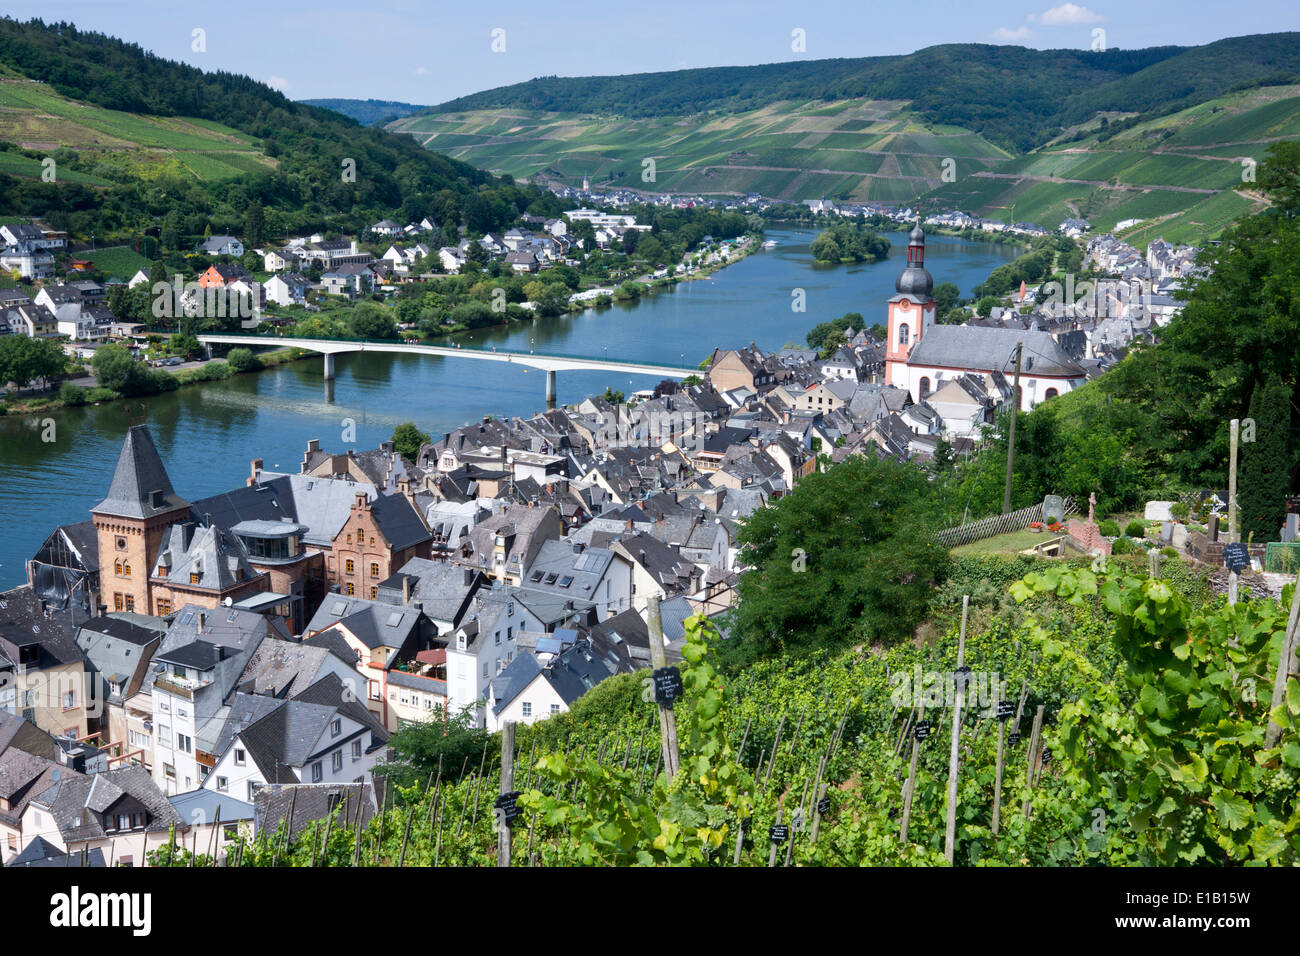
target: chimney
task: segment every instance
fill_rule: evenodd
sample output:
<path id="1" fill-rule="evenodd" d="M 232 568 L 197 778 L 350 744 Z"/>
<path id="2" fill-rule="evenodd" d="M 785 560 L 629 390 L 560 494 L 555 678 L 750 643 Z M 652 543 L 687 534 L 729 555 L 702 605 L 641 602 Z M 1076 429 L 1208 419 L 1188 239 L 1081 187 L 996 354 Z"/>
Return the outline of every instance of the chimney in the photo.
<path id="1" fill-rule="evenodd" d="M 206 620 L 206 612 L 200 611 L 198 615 L 198 629 L 200 632 L 204 629 Z"/>
<path id="2" fill-rule="evenodd" d="M 251 460 L 250 465 L 250 476 L 247 483 L 250 487 L 256 485 L 258 474 L 263 468 L 263 459 L 259 458 Z"/>
<path id="3" fill-rule="evenodd" d="M 632 531 L 634 527 L 634 521 L 629 517 L 626 521 L 626 528 L 628 531 Z"/>
<path id="4" fill-rule="evenodd" d="M 391 440 L 380 442 L 380 450 L 387 454 L 392 454 L 394 450 L 394 444 Z"/>
<path id="5" fill-rule="evenodd" d="M 402 588 L 403 592 L 403 604 L 408 606 L 411 602 L 412 590 L 411 579 L 410 575 L 404 575 Z"/>
<path id="6" fill-rule="evenodd" d="M 469 568 L 464 568 L 464 583 L 466 586 L 470 586 L 474 583 L 475 572 Z"/>

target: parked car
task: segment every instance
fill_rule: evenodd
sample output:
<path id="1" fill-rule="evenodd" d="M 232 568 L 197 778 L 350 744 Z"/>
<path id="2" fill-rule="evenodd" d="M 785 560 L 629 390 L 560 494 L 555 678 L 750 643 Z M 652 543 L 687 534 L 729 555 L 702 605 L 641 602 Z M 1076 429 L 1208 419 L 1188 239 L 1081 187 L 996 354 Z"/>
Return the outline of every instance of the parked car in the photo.
<path id="1" fill-rule="evenodd" d="M 186 360 L 180 356 L 172 356 L 165 360 L 165 366 L 180 366 Z"/>

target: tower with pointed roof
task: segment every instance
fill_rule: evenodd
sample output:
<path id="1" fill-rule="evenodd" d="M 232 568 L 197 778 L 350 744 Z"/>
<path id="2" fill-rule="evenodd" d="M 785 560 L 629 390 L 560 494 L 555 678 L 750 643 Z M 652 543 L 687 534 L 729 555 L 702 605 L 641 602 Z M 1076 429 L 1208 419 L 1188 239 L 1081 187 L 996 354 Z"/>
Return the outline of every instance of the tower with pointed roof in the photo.
<path id="1" fill-rule="evenodd" d="M 152 569 L 150 563 L 159 552 L 168 527 L 190 518 L 191 504 L 174 492 L 147 425 L 133 425 L 127 432 L 106 498 L 91 509 L 98 540 L 101 570 L 101 594 L 109 610 L 151 614 L 149 582 Z"/>
<path id="2" fill-rule="evenodd" d="M 936 314 L 935 302 L 932 296 L 933 279 L 924 266 L 925 235 L 919 220 L 909 235 L 907 264 L 896 281 L 896 295 L 888 301 L 888 335 L 886 345 L 886 384 L 897 384 L 902 377 L 899 366 L 905 366 L 911 347 L 921 340 L 926 329 L 934 325 Z"/>

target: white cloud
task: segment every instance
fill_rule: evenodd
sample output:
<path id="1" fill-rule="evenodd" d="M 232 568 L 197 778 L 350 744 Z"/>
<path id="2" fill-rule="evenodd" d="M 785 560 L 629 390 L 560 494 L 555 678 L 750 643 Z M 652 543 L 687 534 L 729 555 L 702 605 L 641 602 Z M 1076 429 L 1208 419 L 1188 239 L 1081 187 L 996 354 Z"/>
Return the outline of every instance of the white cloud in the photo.
<path id="1" fill-rule="evenodd" d="M 415 69 L 415 75 L 420 76 L 426 75 L 428 72 L 427 67 L 420 66 Z"/>
<path id="2" fill-rule="evenodd" d="M 267 79 L 267 84 L 274 89 L 283 92 L 288 88 L 289 84 L 288 80 L 280 76 L 272 75 Z"/>
<path id="3" fill-rule="evenodd" d="M 990 35 L 993 40 L 1005 43 L 1012 43 L 1024 41 L 1029 39 L 1031 35 L 1031 31 L 1025 25 L 1014 29 L 1010 29 L 1005 27 L 999 27 Z"/>
<path id="4" fill-rule="evenodd" d="M 1032 22 L 1037 22 L 1047 26 L 1063 26 L 1104 22 L 1105 18 L 1086 7 L 1067 2 L 1050 9 L 1041 14 L 1031 14 L 1029 18 Z"/>

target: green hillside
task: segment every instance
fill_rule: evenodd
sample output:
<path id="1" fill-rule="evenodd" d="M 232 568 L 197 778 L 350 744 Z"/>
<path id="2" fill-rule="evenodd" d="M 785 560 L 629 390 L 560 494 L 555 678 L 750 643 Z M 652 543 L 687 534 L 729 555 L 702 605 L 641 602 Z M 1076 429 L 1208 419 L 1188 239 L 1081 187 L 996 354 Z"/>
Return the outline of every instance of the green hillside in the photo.
<path id="1" fill-rule="evenodd" d="M 579 183 L 582 179 L 655 191 L 738 194 L 754 191 L 782 200 L 825 197 L 848 200 L 907 200 L 938 185 L 945 156 L 980 169 L 992 168 L 1011 154 L 967 129 L 929 125 L 897 102 L 844 100 L 830 103 L 775 103 L 749 112 L 686 119 L 679 117 L 602 118 L 565 113 L 532 113 L 511 109 L 419 115 L 392 122 L 390 129 L 411 134 L 425 147 L 504 174 Z M 654 182 L 643 179 L 646 159 L 654 159 Z"/>
<path id="2" fill-rule="evenodd" d="M 424 106 L 395 101 L 368 99 L 325 98 L 327 99 L 307 99 L 299 101 L 305 104 L 332 110 L 347 116 L 364 125 L 375 125 L 392 119 L 409 115 L 428 108 Z"/>
<path id="3" fill-rule="evenodd" d="M 1131 219 L 1145 220 L 1122 233 L 1140 246 L 1160 234 L 1171 241 L 1192 241 L 1217 235 L 1232 220 L 1263 207 L 1263 199 L 1234 190 L 1252 188 L 1243 178 L 1245 160 L 1260 160 L 1272 142 L 1300 136 L 1300 85 L 1263 87 L 1221 97 L 1160 117 L 1105 124 L 1094 121 L 1070 138 L 1004 162 L 995 168 L 977 170 L 925 196 L 926 206 L 960 208 L 972 214 L 1055 226 L 1068 216 L 1086 216 L 1097 229 L 1112 230 L 1117 223 Z"/>

